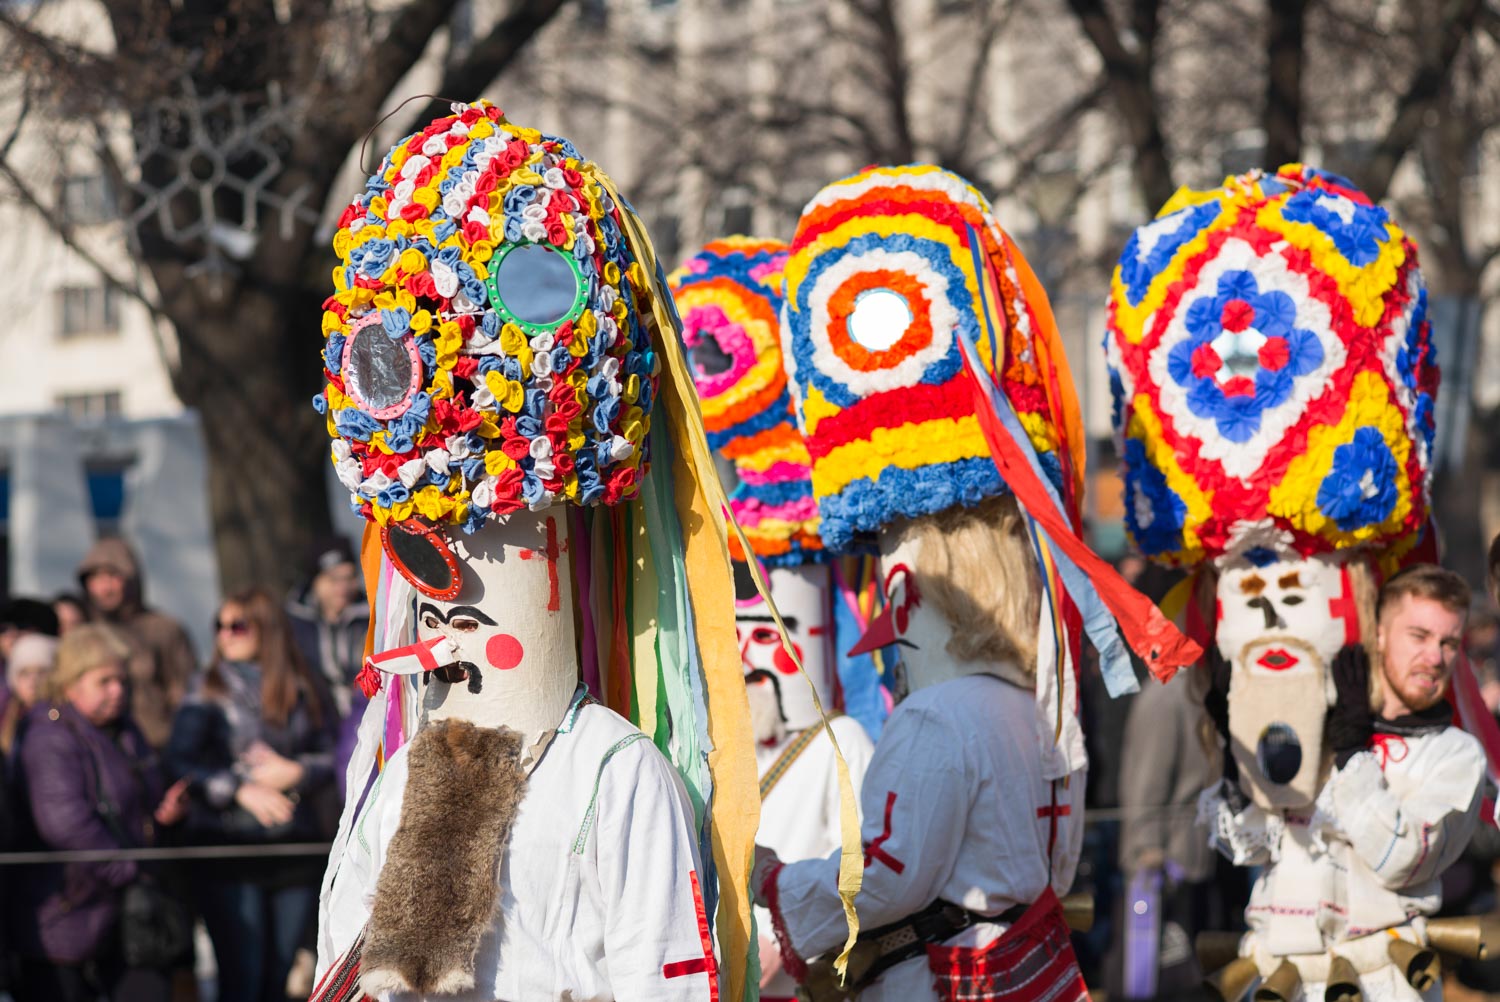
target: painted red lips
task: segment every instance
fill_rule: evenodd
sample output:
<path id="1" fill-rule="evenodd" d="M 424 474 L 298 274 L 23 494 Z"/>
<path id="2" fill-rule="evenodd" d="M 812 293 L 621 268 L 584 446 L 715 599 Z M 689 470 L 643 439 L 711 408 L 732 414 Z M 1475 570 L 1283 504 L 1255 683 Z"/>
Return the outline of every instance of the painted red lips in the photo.
<path id="1" fill-rule="evenodd" d="M 1258 665 L 1271 671 L 1281 671 L 1289 669 L 1299 664 L 1299 658 L 1282 648 L 1270 648 L 1257 661 Z"/>

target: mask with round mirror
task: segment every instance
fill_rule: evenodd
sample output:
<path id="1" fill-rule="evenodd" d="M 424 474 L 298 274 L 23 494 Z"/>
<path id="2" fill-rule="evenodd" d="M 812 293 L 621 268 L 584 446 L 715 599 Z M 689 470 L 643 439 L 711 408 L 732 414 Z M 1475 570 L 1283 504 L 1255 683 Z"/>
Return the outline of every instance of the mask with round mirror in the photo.
<path id="1" fill-rule="evenodd" d="M 502 319 L 516 324 L 529 334 L 545 333 L 578 316 L 586 302 L 587 286 L 573 256 L 544 244 L 512 243 L 500 248 L 486 281 L 493 306 Z"/>
<path id="2" fill-rule="evenodd" d="M 869 351 L 876 352 L 887 350 L 899 342 L 913 321 L 913 314 L 906 298 L 897 292 L 888 289 L 874 288 L 860 293 L 847 320 L 847 329 L 852 340 Z"/>
<path id="3" fill-rule="evenodd" d="M 346 388 L 352 398 L 375 418 L 385 420 L 398 416 L 406 410 L 420 383 L 422 371 L 420 358 L 413 339 L 408 334 L 393 340 L 384 329 L 377 310 L 358 320 L 345 344 L 341 369 Z"/>

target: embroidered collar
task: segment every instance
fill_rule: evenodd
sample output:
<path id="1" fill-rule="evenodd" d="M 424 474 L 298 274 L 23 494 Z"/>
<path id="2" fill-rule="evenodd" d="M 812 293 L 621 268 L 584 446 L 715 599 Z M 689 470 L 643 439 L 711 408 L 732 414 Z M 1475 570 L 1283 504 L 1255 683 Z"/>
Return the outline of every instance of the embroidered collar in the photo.
<path id="1" fill-rule="evenodd" d="M 584 683 L 580 682 L 569 706 L 557 730 L 559 734 L 569 733 L 575 725 L 578 716 L 583 706 L 591 704 L 598 704 L 598 700 L 593 697 Z"/>

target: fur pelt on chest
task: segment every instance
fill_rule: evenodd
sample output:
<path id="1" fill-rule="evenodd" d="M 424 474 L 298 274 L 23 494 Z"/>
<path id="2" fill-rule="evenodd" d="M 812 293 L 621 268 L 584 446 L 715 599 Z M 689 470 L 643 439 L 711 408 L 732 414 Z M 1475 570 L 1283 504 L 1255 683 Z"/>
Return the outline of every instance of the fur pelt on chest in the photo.
<path id="1" fill-rule="evenodd" d="M 493 921 L 499 897 L 499 870 L 526 787 L 526 775 L 520 763 L 521 737 L 512 730 L 478 727 L 466 721 L 449 719 L 431 724 L 415 736 L 408 753 L 408 775 L 399 822 L 378 879 L 364 947 L 361 989 L 370 996 L 392 991 L 447 995 L 474 988 L 474 963 L 480 939 Z"/>

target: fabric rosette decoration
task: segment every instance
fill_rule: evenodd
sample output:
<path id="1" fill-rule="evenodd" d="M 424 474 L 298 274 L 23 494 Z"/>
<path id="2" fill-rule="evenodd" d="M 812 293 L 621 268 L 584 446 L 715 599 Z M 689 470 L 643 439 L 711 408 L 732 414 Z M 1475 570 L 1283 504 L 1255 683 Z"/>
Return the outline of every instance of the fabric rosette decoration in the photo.
<path id="1" fill-rule="evenodd" d="M 965 370 L 962 342 L 975 342 L 984 365 L 1017 413 L 1054 489 L 1069 499 L 1079 496 L 1079 465 L 1068 459 L 1054 417 L 1061 405 L 1036 352 L 1038 319 L 1016 268 L 1019 253 L 993 217 L 985 198 L 959 176 L 932 166 L 876 167 L 825 187 L 803 211 L 786 265 L 782 331 L 786 361 L 810 458 L 825 545 L 840 553 L 895 520 L 936 513 L 1007 492 L 975 413 L 973 384 Z"/>
<path id="2" fill-rule="evenodd" d="M 1127 528 L 1146 557 L 1182 566 L 1244 553 L 1263 561 L 1280 554 L 1307 556 L 1363 546 L 1378 548 L 1392 562 L 1416 545 L 1427 517 L 1437 371 L 1426 313 L 1426 293 L 1414 245 L 1388 215 L 1344 178 L 1294 163 L 1272 175 L 1246 174 L 1211 192 L 1181 191 L 1129 239 L 1113 278 L 1105 339 L 1125 474 Z"/>
<path id="3" fill-rule="evenodd" d="M 622 230 L 621 210 L 596 165 L 583 159 L 568 141 L 510 124 L 494 105 L 462 106 L 395 145 L 339 220 L 333 247 L 340 260 L 323 316 L 325 389 L 313 402 L 329 421 L 335 467 L 356 511 L 383 526 L 413 518 L 475 530 L 485 519 L 565 500 L 581 505 L 612 504 L 634 496 L 644 464 L 657 365 L 642 318 L 654 293 Z"/>
<path id="4" fill-rule="evenodd" d="M 782 281 L 788 246 L 780 241 L 734 236 L 709 243 L 668 277 L 683 325 L 683 341 L 688 353 L 710 447 L 733 465 L 738 482 L 730 496 L 731 507 L 756 556 L 768 567 L 796 565 L 827 558 L 818 530 L 817 506 L 812 494 L 808 451 L 797 428 L 778 336 Z M 734 537 L 729 542 L 735 560 L 746 559 Z"/>

